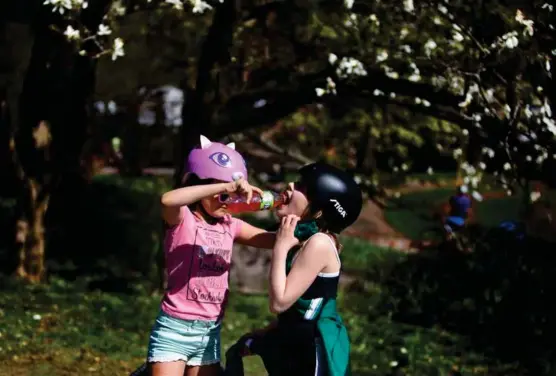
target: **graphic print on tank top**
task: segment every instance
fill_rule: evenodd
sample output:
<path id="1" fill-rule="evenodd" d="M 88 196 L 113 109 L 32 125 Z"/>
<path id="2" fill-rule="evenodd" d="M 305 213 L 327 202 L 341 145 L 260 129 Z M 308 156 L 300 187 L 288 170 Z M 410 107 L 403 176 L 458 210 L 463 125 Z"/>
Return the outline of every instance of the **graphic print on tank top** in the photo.
<path id="1" fill-rule="evenodd" d="M 230 244 L 225 239 L 232 236 L 228 231 L 218 231 L 200 226 L 196 226 L 195 241 L 192 249 L 189 276 L 189 282 L 187 286 L 187 300 L 203 303 L 221 304 L 226 301 L 228 290 L 228 277 L 231 259 L 231 249 L 224 249 L 224 244 Z"/>

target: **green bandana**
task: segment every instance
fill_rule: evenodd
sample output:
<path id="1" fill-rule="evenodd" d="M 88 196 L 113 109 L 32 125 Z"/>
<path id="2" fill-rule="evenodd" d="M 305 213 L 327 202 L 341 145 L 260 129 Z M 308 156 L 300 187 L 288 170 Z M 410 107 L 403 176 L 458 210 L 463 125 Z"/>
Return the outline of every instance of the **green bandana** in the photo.
<path id="1" fill-rule="evenodd" d="M 305 241 L 313 235 L 319 232 L 319 228 L 314 220 L 310 220 L 312 221 L 303 222 L 299 222 L 296 227 L 294 232 L 294 236 L 301 242 Z"/>

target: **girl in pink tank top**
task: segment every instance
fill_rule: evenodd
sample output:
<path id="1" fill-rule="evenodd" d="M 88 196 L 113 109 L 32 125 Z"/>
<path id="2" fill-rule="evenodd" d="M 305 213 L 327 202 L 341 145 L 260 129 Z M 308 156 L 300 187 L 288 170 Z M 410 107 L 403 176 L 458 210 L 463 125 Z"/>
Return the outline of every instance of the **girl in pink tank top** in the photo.
<path id="1" fill-rule="evenodd" d="M 252 186 L 247 181 L 247 170 L 243 157 L 236 151 L 233 143 L 226 145 L 209 141 L 206 137 L 201 136 L 201 145 L 189 154 L 186 164 L 186 173 L 183 179 L 183 187 L 165 193 L 161 199 L 163 217 L 167 225 L 164 245 L 168 283 L 161 305 L 161 310 L 151 331 L 146 365 L 132 374 L 137 375 L 168 376 L 197 375 L 201 373 L 206 376 L 218 375 L 220 371 L 220 323 L 223 318 L 228 296 L 228 279 L 232 249 L 234 242 L 260 248 L 273 248 L 275 234 L 255 227 L 229 215 L 225 206 L 219 202 L 219 194 L 234 193 L 245 195 L 249 198 L 255 193 L 262 193 L 260 189 Z"/>

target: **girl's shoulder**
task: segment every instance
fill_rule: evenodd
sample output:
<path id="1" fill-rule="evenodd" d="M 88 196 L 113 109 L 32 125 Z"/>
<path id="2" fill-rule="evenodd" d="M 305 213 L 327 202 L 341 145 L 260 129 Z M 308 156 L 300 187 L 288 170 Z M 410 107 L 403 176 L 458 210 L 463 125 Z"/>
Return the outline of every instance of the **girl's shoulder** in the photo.
<path id="1" fill-rule="evenodd" d="M 309 249 L 311 253 L 319 254 L 323 254 L 332 250 L 337 253 L 338 252 L 336 244 L 329 234 L 322 232 L 317 232 L 305 241 L 301 247 L 301 250 Z"/>
<path id="2" fill-rule="evenodd" d="M 332 237 L 328 233 L 324 232 L 318 232 L 314 234 L 304 243 L 323 244 L 321 245 L 327 244 L 331 244 L 335 247 L 334 241 Z"/>

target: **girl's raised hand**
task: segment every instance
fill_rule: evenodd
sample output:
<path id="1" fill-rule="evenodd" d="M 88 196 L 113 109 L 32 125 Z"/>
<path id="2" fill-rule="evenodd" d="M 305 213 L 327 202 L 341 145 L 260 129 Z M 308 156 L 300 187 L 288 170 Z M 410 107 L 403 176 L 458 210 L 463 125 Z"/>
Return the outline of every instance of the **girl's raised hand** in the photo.
<path id="1" fill-rule="evenodd" d="M 246 196 L 248 204 L 250 202 L 253 196 L 253 192 L 255 192 L 262 196 L 263 192 L 260 188 L 253 186 L 247 181 L 242 178 L 232 182 L 231 182 L 226 190 L 227 193 L 235 193 L 241 195 Z"/>
<path id="2" fill-rule="evenodd" d="M 294 236 L 294 232 L 297 224 L 300 219 L 297 215 L 287 215 L 281 219 L 281 225 L 276 234 L 275 246 L 274 248 L 281 251 L 289 251 L 293 247 L 298 244 L 299 244 L 299 240 Z"/>

